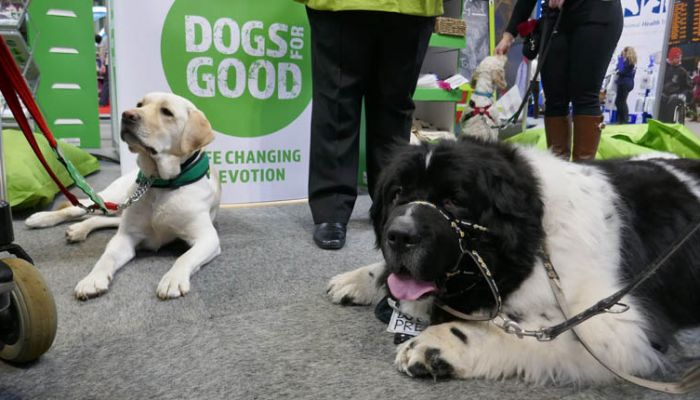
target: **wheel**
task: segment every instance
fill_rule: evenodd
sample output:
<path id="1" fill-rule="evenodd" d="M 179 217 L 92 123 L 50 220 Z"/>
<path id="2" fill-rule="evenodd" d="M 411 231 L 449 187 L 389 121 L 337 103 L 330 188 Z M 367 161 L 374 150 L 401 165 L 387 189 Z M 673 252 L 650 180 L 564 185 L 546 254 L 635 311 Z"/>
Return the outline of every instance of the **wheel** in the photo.
<path id="1" fill-rule="evenodd" d="M 13 273 L 14 287 L 11 292 L 11 303 L 8 309 L 0 313 L 0 342 L 5 344 L 0 350 L 0 359 L 14 363 L 24 363 L 33 361 L 37 359 L 50 348 L 55 337 L 57 326 L 57 314 L 54 299 L 38 269 L 31 264 L 19 258 L 11 258 L 0 260 L 10 267 Z"/>

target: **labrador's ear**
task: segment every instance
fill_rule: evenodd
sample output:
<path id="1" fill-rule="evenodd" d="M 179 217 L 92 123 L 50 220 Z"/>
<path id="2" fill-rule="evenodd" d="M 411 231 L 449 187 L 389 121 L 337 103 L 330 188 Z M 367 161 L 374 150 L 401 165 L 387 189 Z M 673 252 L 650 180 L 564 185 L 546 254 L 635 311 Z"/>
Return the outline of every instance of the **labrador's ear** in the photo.
<path id="1" fill-rule="evenodd" d="M 187 122 L 184 129 L 181 144 L 181 149 L 184 154 L 188 154 L 204 147 L 216 138 L 209 122 L 201 111 L 195 109 L 189 111 Z"/>

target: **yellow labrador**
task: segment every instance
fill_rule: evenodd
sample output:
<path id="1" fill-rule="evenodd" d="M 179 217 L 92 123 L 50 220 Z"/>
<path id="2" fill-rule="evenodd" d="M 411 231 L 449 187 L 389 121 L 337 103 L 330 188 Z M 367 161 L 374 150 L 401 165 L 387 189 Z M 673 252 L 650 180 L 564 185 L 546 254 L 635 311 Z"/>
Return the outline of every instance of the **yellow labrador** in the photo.
<path id="1" fill-rule="evenodd" d="M 157 297 L 164 299 L 181 297 L 190 291 L 190 277 L 202 266 L 220 254 L 219 238 L 213 224 L 220 202 L 220 186 L 215 174 L 207 174 L 206 154 L 201 150 L 214 139 L 214 134 L 204 114 L 185 98 L 166 93 L 149 93 L 135 107 L 122 113 L 121 138 L 128 144 L 129 150 L 137 154 L 138 171 L 120 177 L 100 194 L 107 201 L 124 204 L 140 186 L 136 183 L 139 170 L 145 180 L 157 179 L 141 198 L 123 210 L 121 217 L 96 216 L 71 226 L 66 233 L 69 241 L 82 241 L 94 229 L 118 226 L 118 231 L 108 244 L 105 251 L 89 274 L 76 285 L 75 296 L 81 300 L 105 294 L 114 274 L 134 257 L 136 248 L 156 249 L 176 239 L 184 240 L 192 247 L 177 259 L 174 265 L 162 278 L 157 288 Z M 84 216 L 86 211 L 78 207 L 68 207 L 57 211 L 35 213 L 27 219 L 26 224 L 31 227 L 44 227 Z"/>

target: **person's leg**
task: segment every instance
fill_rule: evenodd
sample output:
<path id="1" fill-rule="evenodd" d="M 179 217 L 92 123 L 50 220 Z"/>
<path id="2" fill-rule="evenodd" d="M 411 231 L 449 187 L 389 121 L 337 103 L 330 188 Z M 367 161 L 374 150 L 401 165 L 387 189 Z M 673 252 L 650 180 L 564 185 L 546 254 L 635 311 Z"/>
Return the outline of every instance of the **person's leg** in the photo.
<path id="1" fill-rule="evenodd" d="M 627 124 L 628 122 L 629 113 L 628 109 L 627 102 L 628 95 L 630 91 L 628 87 L 623 85 L 618 85 L 617 93 L 615 101 L 615 105 L 617 110 L 617 119 L 619 124 Z"/>
<path id="2" fill-rule="evenodd" d="M 573 161 L 593 159 L 597 151 L 602 127 L 602 117 L 599 102 L 599 92 L 608 66 L 622 30 L 622 15 L 615 20 L 606 24 L 585 24 L 575 27 L 571 34 L 571 44 L 569 55 L 569 76 L 568 85 L 572 100 L 574 126 Z"/>
<path id="3" fill-rule="evenodd" d="M 366 151 L 368 187 L 371 196 L 379 173 L 385 163 L 394 144 L 409 142 L 413 113 L 415 106 L 412 98 L 434 24 L 434 18 L 412 16 L 394 13 L 376 13 L 374 26 L 378 45 L 370 83 L 365 100 L 366 124 Z"/>
<path id="4" fill-rule="evenodd" d="M 669 96 L 662 94 L 659 106 L 659 113 L 656 119 L 661 122 L 669 123 L 673 123 L 674 106 Z"/>
<path id="5" fill-rule="evenodd" d="M 547 141 L 547 146 L 551 152 L 559 157 L 569 160 L 571 151 L 571 130 L 568 116 L 570 99 L 566 83 L 567 79 L 568 45 L 569 38 L 568 33 L 562 29 L 550 38 L 550 46 L 544 63 L 541 68 L 542 84 L 545 97 L 545 130 Z"/>
<path id="6" fill-rule="evenodd" d="M 106 106 L 110 105 L 110 95 L 109 72 L 109 68 L 107 68 L 103 79 L 103 83 L 100 94 L 99 101 L 99 106 Z"/>
<path id="7" fill-rule="evenodd" d="M 358 24 L 359 12 L 334 12 L 318 11 L 307 8 L 311 31 L 312 54 L 313 100 L 311 128 L 309 187 L 309 204 L 315 224 L 328 223 L 347 223 L 352 211 L 357 193 L 357 175 L 361 100 L 366 88 L 366 79 L 370 66 L 371 44 L 366 41 L 368 36 L 364 27 Z"/>

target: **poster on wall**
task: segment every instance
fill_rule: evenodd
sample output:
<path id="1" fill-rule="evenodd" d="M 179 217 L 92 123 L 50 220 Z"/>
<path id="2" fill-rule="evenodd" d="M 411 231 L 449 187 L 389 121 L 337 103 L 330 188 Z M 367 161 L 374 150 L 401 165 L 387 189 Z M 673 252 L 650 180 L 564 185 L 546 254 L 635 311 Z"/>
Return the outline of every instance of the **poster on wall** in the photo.
<path id="1" fill-rule="evenodd" d="M 466 42 L 466 48 L 459 51 L 459 59 L 460 73 L 464 76 L 469 78 L 471 77 L 479 62 L 489 55 L 489 21 L 488 12 L 489 2 L 481 0 L 464 0 L 463 5 L 463 18 L 468 28 L 468 39 Z"/>
<path id="2" fill-rule="evenodd" d="M 221 183 L 223 204 L 258 202 L 306 198 L 307 191 L 309 132 L 311 107 L 310 34 L 304 6 L 288 0 L 269 0 L 258 2 L 219 0 L 196 2 L 185 0 L 163 0 L 157 1 L 121 0 L 110 4 L 113 54 L 115 102 L 112 115 L 117 133 L 121 112 L 133 107 L 145 93 L 156 91 L 174 93 L 190 100 L 207 116 L 216 134 L 216 140 L 207 147 L 213 168 Z M 122 174 L 136 168 L 135 157 L 120 141 L 120 151 Z"/>
<path id="3" fill-rule="evenodd" d="M 617 122 L 617 111 L 615 104 L 618 93 L 618 71 L 624 64 L 620 59 L 623 49 L 630 46 L 636 54 L 636 70 L 633 81 L 633 87 L 629 92 L 626 103 L 629 111 L 628 123 L 641 123 L 653 115 L 656 98 L 656 90 L 661 62 L 665 62 L 665 58 L 662 53 L 665 39 L 670 0 L 623 0 L 622 5 L 624 16 L 624 27 L 616 49 L 609 65 L 603 85 L 605 92 L 605 100 L 604 113 L 606 122 Z"/>

